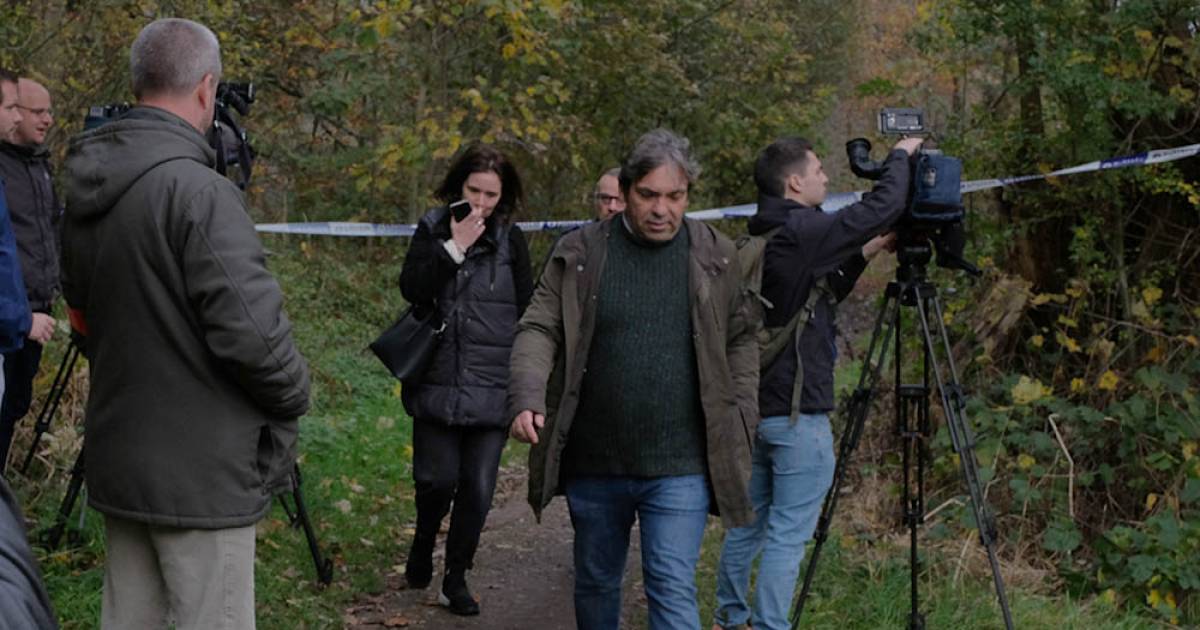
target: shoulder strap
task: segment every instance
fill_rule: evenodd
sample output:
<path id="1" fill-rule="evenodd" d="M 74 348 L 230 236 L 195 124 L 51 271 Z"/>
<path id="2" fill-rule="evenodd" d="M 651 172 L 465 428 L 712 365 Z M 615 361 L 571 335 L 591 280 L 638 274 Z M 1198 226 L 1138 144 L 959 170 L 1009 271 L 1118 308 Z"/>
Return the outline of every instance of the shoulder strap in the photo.
<path id="1" fill-rule="evenodd" d="M 779 336 L 785 341 L 793 340 L 797 362 L 790 400 L 790 407 L 789 418 L 792 423 L 796 422 L 799 416 L 804 376 L 803 357 L 800 346 L 800 339 L 803 331 L 814 312 L 818 300 L 825 298 L 831 304 L 837 304 L 828 283 L 827 276 L 821 276 L 815 280 L 805 304 L 789 322 L 789 329 L 787 334 Z"/>

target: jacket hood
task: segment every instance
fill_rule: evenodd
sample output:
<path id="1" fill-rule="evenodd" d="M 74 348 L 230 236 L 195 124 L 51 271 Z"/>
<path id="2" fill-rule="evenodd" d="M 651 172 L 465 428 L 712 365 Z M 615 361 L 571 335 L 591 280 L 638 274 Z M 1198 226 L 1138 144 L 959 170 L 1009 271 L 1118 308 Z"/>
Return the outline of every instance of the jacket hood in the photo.
<path id="1" fill-rule="evenodd" d="M 192 160 L 210 169 L 215 165 L 215 152 L 197 130 L 176 115 L 158 108 L 137 106 L 118 120 L 78 135 L 71 140 L 66 161 L 66 213 L 79 217 L 106 213 L 143 174 L 165 162 L 181 159 Z"/>
<path id="2" fill-rule="evenodd" d="M 757 204 L 757 211 L 751 218 L 748 225 L 748 231 L 754 235 L 764 234 L 772 229 L 786 224 L 794 211 L 810 211 L 821 212 L 820 207 L 805 206 L 797 202 L 784 198 L 765 195 L 760 195 Z"/>

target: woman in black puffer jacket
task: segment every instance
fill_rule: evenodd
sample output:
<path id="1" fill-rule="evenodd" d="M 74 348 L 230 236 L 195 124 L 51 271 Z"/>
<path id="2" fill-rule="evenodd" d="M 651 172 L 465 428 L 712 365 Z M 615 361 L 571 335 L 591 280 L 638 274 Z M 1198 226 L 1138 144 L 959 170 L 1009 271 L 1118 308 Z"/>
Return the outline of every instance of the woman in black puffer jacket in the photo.
<path id="1" fill-rule="evenodd" d="M 416 490 L 417 527 L 405 568 L 409 587 L 424 588 L 433 579 L 432 555 L 439 526 L 453 503 L 440 602 L 458 615 L 479 614 L 479 607 L 466 585 L 465 572 L 470 568 L 493 496 L 500 457 L 510 422 L 505 405 L 510 350 L 520 316 L 531 299 L 533 284 L 528 248 L 521 230 L 511 221 L 522 200 L 522 186 L 516 169 L 504 155 L 490 145 L 475 143 L 460 153 L 435 195 L 447 205 L 433 209 L 420 220 L 403 265 L 399 283 L 403 297 L 420 310 L 436 309 L 435 321 L 445 321 L 441 340 L 424 375 L 402 386 L 402 400 L 413 420 L 413 471 Z M 459 201 L 469 203 L 470 213 L 459 221 L 453 210 L 466 211 Z"/>

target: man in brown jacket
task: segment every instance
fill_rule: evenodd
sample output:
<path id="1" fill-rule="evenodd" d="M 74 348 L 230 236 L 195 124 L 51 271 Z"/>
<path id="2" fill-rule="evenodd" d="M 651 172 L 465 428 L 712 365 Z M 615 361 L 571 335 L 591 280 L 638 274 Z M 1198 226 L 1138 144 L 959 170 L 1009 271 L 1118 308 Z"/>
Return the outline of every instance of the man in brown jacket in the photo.
<path id="1" fill-rule="evenodd" d="M 683 218 L 690 186 L 699 174 L 687 140 L 665 130 L 654 130 L 640 138 L 621 169 L 619 180 L 627 211 L 568 234 L 556 245 L 519 327 L 512 354 L 509 399 L 513 438 L 534 444 L 530 457 L 530 502 L 538 515 L 555 494 L 566 494 L 575 533 L 575 605 L 579 629 L 616 629 L 619 621 L 622 577 L 632 523 L 640 522 L 643 568 L 651 629 L 699 628 L 694 572 L 708 512 L 719 513 L 726 527 L 747 524 L 754 516 L 747 494 L 751 440 L 757 415 L 757 325 L 743 293 L 733 243 L 708 225 Z"/>

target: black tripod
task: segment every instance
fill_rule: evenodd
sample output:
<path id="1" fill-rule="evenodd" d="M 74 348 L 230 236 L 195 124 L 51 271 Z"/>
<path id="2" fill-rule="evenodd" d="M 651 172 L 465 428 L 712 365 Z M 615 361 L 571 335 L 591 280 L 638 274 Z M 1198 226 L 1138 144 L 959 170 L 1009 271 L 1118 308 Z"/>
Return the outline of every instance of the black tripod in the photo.
<path id="1" fill-rule="evenodd" d="M 21 468 L 22 473 L 26 472 L 37 450 L 41 437 L 49 430 L 52 418 L 57 411 L 75 365 L 81 353 L 82 337 L 72 332 L 71 343 L 64 355 L 35 425 L 35 436 Z M 331 584 L 333 572 L 332 561 L 322 555 L 302 494 L 300 467 L 296 463 L 291 476 L 292 504 L 288 503 L 283 494 L 278 497 L 292 527 L 303 529 L 315 566 L 318 582 L 324 585 Z M 67 531 L 67 525 L 84 484 L 84 460 L 85 452 L 82 447 L 71 469 L 68 487 L 55 518 L 54 524 L 43 533 L 43 540 L 48 548 L 56 550 L 65 532 L 72 544 L 78 541 L 78 530 Z M 80 519 L 81 525 L 86 511 L 81 511 Z"/>
<path id="2" fill-rule="evenodd" d="M 35 433 L 29 449 L 20 469 L 22 474 L 26 474 L 42 437 L 49 430 L 51 420 L 57 411 L 75 365 L 81 353 L 81 345 L 82 338 L 72 330 L 68 348 L 62 359 L 44 403 L 35 423 Z"/>
<path id="3" fill-rule="evenodd" d="M 1006 627 L 1011 630 L 1013 625 L 995 548 L 997 533 L 995 522 L 983 495 L 974 450 L 974 437 L 965 418 L 965 401 L 944 325 L 942 305 L 936 287 L 926 280 L 926 266 L 932 257 L 928 242 L 902 244 L 898 252 L 899 266 L 896 280 L 888 284 L 884 301 L 877 316 L 858 385 L 848 403 L 847 422 L 840 440 L 832 485 L 825 498 L 802 588 L 794 605 L 791 628 L 797 629 L 836 506 L 841 485 L 852 454 L 859 442 L 888 350 L 889 341 L 894 341 L 895 432 L 903 447 L 903 521 L 910 531 L 910 574 L 911 598 L 908 630 L 922 630 L 925 626 L 924 615 L 919 611 L 918 580 L 920 569 L 917 531 L 925 516 L 924 493 L 925 469 L 928 458 L 928 443 L 932 436 L 929 399 L 936 384 L 953 447 L 958 457 L 977 525 L 990 562 L 994 584 Z M 922 381 L 917 384 L 902 384 L 902 330 L 901 305 L 915 310 L 922 347 Z M 944 355 L 946 366 L 939 364 L 937 354 L 940 348 Z"/>

